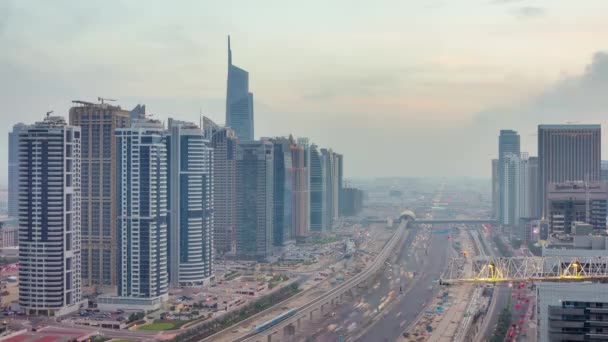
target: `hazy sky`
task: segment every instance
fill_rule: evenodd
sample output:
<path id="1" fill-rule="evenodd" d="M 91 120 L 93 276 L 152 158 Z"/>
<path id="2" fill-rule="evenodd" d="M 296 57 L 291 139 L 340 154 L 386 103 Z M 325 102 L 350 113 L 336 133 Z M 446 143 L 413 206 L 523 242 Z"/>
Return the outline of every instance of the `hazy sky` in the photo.
<path id="1" fill-rule="evenodd" d="M 259 1 L 146 1 L 0 0 L 0 124 L 4 138 L 0 142 L 0 160 L 7 161 L 7 133 L 18 120 L 28 123 L 40 120 L 48 109 L 66 116 L 73 99 L 93 101 L 99 96 L 115 98 L 124 109 L 143 102 L 155 118 L 175 117 L 198 122 L 199 109 L 219 123 L 224 123 L 227 61 L 226 35 L 231 33 L 234 63 L 250 72 L 250 86 L 255 95 L 255 136 L 293 135 L 310 137 L 314 142 L 345 154 L 346 178 L 385 176 L 460 176 L 489 177 L 491 158 L 497 154 L 497 137 L 500 127 L 520 130 L 523 150 L 536 154 L 536 124 L 572 121 L 605 124 L 608 119 L 608 53 L 608 0 L 444 0 L 359 1 L 355 0 Z M 0 183 L 6 183 L 6 165 L 0 173 Z"/>

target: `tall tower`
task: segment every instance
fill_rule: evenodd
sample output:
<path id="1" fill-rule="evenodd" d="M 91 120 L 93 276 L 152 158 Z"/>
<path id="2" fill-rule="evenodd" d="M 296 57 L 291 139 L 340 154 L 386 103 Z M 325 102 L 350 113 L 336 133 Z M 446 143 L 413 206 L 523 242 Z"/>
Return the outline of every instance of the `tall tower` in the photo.
<path id="1" fill-rule="evenodd" d="M 168 236 L 169 246 L 169 273 L 171 286 L 187 286 L 202 285 L 212 276 L 214 255 L 213 246 L 213 225 L 214 221 L 213 204 L 213 152 L 208 142 L 203 136 L 200 128 L 192 123 L 185 122 L 169 119 L 167 142 L 168 164 L 168 188 L 169 232 Z"/>
<path id="2" fill-rule="evenodd" d="M 325 223 L 326 217 L 326 189 L 325 166 L 322 155 L 317 145 L 313 144 L 310 147 L 310 230 L 313 232 L 323 232 L 327 229 Z"/>
<path id="3" fill-rule="evenodd" d="M 63 117 L 48 116 L 42 121 L 22 129 L 19 138 L 19 186 L 21 190 L 19 194 L 19 303 L 26 313 L 53 316 L 63 315 L 78 310 L 81 303 L 81 225 L 80 176 L 81 136 L 80 127 L 67 126 Z"/>
<path id="4" fill-rule="evenodd" d="M 116 152 L 115 129 L 129 127 L 130 123 L 130 112 L 119 107 L 105 103 L 96 104 L 80 101 L 73 101 L 74 105 L 69 112 L 70 125 L 80 126 L 82 134 L 82 204 L 82 274 L 84 285 L 93 285 L 116 286 L 117 249 L 116 232 L 116 162 Z"/>
<path id="5" fill-rule="evenodd" d="M 237 137 L 242 141 L 250 141 L 254 140 L 254 122 L 253 95 L 249 90 L 249 76 L 248 72 L 232 64 L 232 53 L 230 43 L 230 37 L 228 37 L 228 69 L 227 86 L 226 109 L 226 126 L 232 128 L 235 132 Z"/>
<path id="6" fill-rule="evenodd" d="M 242 259 L 265 260 L 271 255 L 273 238 L 273 195 L 274 191 L 273 160 L 273 144 L 268 140 L 238 143 L 237 152 L 237 256 Z"/>
<path id="7" fill-rule="evenodd" d="M 550 183 L 561 183 L 569 181 L 600 181 L 601 149 L 601 126 L 597 124 L 586 125 L 582 124 L 569 124 L 547 125 L 538 125 L 538 138 L 539 206 L 542 210 L 543 218 L 547 213 L 547 190 Z"/>
<path id="8" fill-rule="evenodd" d="M 133 297 L 153 299 L 166 298 L 168 294 L 167 241 L 167 164 L 166 137 L 163 126 L 157 121 L 142 119 L 135 121 L 130 128 L 116 130 L 117 150 L 117 169 L 119 178 L 117 184 L 118 286 L 118 296 L 123 297 Z"/>
<path id="9" fill-rule="evenodd" d="M 507 193 L 515 193 L 515 188 L 507 189 L 506 186 L 515 186 L 514 182 L 508 179 L 510 173 L 515 172 L 510 169 L 505 171 L 504 166 L 508 164 L 505 158 L 508 155 L 518 158 L 520 155 L 520 136 L 516 131 L 510 130 L 501 130 L 499 138 L 498 168 L 499 184 L 499 222 L 503 225 L 509 225 L 514 224 L 513 219 L 513 215 L 506 212 L 507 208 L 512 208 L 513 203 L 505 203 L 506 200 L 511 197 L 507 196 Z"/>
<path id="10" fill-rule="evenodd" d="M 8 192 L 8 214 L 10 218 L 18 218 L 19 192 L 19 137 L 21 130 L 27 127 L 24 123 L 18 123 L 13 126 L 12 132 L 9 132 L 9 150 L 8 173 L 9 177 Z"/>

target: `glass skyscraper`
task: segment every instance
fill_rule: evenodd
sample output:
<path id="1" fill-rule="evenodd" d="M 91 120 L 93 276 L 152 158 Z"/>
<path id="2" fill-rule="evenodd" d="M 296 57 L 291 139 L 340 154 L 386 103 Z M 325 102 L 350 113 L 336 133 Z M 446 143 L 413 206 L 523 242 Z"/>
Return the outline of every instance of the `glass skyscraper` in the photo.
<path id="1" fill-rule="evenodd" d="M 250 141 L 254 140 L 254 122 L 253 99 L 253 95 L 249 90 L 249 76 L 248 72 L 232 64 L 232 54 L 230 44 L 230 37 L 228 37 L 228 69 L 227 86 L 226 109 L 226 126 L 232 128 L 235 132 L 238 138 L 242 141 Z"/>
<path id="2" fill-rule="evenodd" d="M 313 232 L 321 232 L 325 231 L 326 207 L 325 202 L 326 198 L 325 165 L 323 161 L 322 155 L 317 145 L 313 144 L 310 147 L 310 230 Z"/>
<path id="3" fill-rule="evenodd" d="M 505 225 L 514 224 L 514 213 L 512 197 L 508 196 L 508 194 L 512 194 L 516 192 L 515 186 L 515 182 L 508 180 L 513 179 L 514 175 L 509 175 L 509 170 L 505 170 L 503 166 L 507 165 L 506 156 L 509 155 L 520 157 L 520 136 L 516 131 L 510 130 L 501 130 L 499 137 L 498 169 L 499 187 L 499 215 L 498 219 L 500 224 Z M 509 189 L 506 189 L 507 186 L 513 187 Z M 512 203 L 507 203 L 509 201 Z"/>
<path id="4" fill-rule="evenodd" d="M 9 179 L 8 190 L 8 214 L 10 218 L 18 218 L 19 192 L 19 137 L 20 131 L 26 127 L 26 125 L 22 123 L 18 123 L 13 126 L 13 130 L 9 134 L 9 152 L 8 173 Z"/>

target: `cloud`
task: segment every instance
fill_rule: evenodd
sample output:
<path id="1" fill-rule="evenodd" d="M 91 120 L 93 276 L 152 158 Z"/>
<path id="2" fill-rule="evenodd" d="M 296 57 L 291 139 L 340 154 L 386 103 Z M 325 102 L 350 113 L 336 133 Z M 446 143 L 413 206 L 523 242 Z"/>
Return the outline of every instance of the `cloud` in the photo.
<path id="1" fill-rule="evenodd" d="M 520 7 L 514 10 L 513 13 L 515 15 L 522 18 L 533 18 L 542 16 L 546 14 L 546 9 L 539 7 L 527 6 L 523 6 L 525 7 Z"/>

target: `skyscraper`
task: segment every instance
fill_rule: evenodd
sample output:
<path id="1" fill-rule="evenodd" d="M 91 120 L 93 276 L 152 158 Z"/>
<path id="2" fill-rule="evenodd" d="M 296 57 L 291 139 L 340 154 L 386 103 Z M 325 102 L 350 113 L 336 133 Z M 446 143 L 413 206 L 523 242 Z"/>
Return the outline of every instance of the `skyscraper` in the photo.
<path id="1" fill-rule="evenodd" d="M 272 142 L 265 140 L 260 141 L 240 142 L 237 148 L 237 220 L 236 224 L 237 234 L 236 248 L 237 256 L 242 259 L 259 260 L 267 260 L 272 251 L 273 235 L 273 207 L 274 179 L 273 172 L 274 166 Z"/>
<path id="2" fill-rule="evenodd" d="M 214 244 L 216 251 L 220 254 L 234 254 L 236 250 L 236 159 L 238 139 L 231 128 L 224 127 L 220 127 L 208 118 L 204 117 L 203 124 L 205 135 L 211 142 L 213 149 L 214 160 L 213 167 L 214 189 Z"/>
<path id="3" fill-rule="evenodd" d="M 82 197 L 82 274 L 84 285 L 97 285 L 116 286 L 117 247 L 116 232 L 116 152 L 115 129 L 128 127 L 130 123 L 130 112 L 106 103 L 96 104 L 79 101 L 73 101 L 75 106 L 70 109 L 69 114 L 70 125 L 81 127 L 82 137 Z"/>
<path id="4" fill-rule="evenodd" d="M 47 116 L 43 121 L 21 129 L 19 137 L 19 234 L 19 303 L 26 313 L 54 316 L 66 314 L 78 310 L 81 303 L 81 245 L 80 156 L 81 152 L 80 127 L 67 126 L 63 117 Z"/>
<path id="5" fill-rule="evenodd" d="M 249 76 L 248 72 L 232 64 L 232 53 L 230 43 L 230 37 L 228 37 L 228 69 L 227 86 L 226 109 L 226 126 L 232 128 L 235 132 L 240 141 L 250 141 L 254 140 L 254 122 L 253 99 L 253 95 L 249 90 Z"/>
<path id="6" fill-rule="evenodd" d="M 539 204 L 543 218 L 547 213 L 546 200 L 549 183 L 560 183 L 570 181 L 600 181 L 601 145 L 601 126 L 597 124 L 585 125 L 557 124 L 559 125 L 538 125 L 538 131 L 539 195 Z"/>
<path id="7" fill-rule="evenodd" d="M 19 133 L 27 126 L 21 122 L 13 126 L 12 132 L 9 132 L 9 149 L 8 172 L 9 179 L 8 190 L 8 215 L 12 218 L 17 218 L 19 214 L 18 205 L 19 207 Z"/>
<path id="8" fill-rule="evenodd" d="M 136 298 L 146 300 L 157 301 L 168 296 L 167 238 L 167 164 L 166 135 L 161 122 L 142 119 L 133 122 L 131 128 L 116 129 L 117 170 L 119 178 L 117 184 L 118 285 L 118 296 Z"/>
<path id="9" fill-rule="evenodd" d="M 337 217 L 342 216 L 343 206 L 343 169 L 343 154 L 336 154 L 336 164 L 337 172 L 336 170 L 337 184 L 337 198 L 338 206 Z"/>
<path id="10" fill-rule="evenodd" d="M 274 246 L 282 246 L 289 242 L 293 242 L 295 239 L 292 223 L 292 199 L 293 197 L 292 192 L 294 173 L 293 175 L 292 152 L 293 139 L 288 138 L 272 138 L 274 155 L 274 196 L 273 194 L 274 205 L 273 242 Z"/>
<path id="11" fill-rule="evenodd" d="M 323 161 L 323 157 L 316 144 L 312 144 L 310 147 L 310 230 L 313 232 L 324 232 L 326 229 L 325 219 L 326 221 L 326 207 L 325 203 L 326 197 L 325 165 Z"/>
<path id="12" fill-rule="evenodd" d="M 507 191 L 511 194 L 515 194 L 515 189 L 507 189 L 505 188 L 507 180 L 504 177 L 509 174 L 503 168 L 505 164 L 505 155 L 510 154 L 516 156 L 520 156 L 520 137 L 516 131 L 510 130 L 501 130 L 499 138 L 498 168 L 499 184 L 499 215 L 498 219 L 501 225 L 515 224 L 512 220 L 514 219 L 514 211 L 509 214 L 505 211 L 509 208 L 513 208 L 514 203 L 502 203 L 509 198 L 506 193 Z M 509 181 L 510 186 L 515 186 L 515 182 Z"/>
<path id="13" fill-rule="evenodd" d="M 213 204 L 213 151 L 208 142 L 203 136 L 201 129 L 194 124 L 175 120 L 169 118 L 167 142 L 168 164 L 168 184 L 167 188 L 169 217 L 168 227 L 169 263 L 169 278 L 172 286 L 186 286 L 201 285 L 212 276 L 214 255 L 213 246 L 213 225 L 214 221 Z"/>
<path id="14" fill-rule="evenodd" d="M 538 204 L 538 196 L 539 198 L 538 189 L 538 157 L 529 157 L 528 162 L 528 197 L 529 213 L 529 217 L 534 218 L 540 218 L 540 208 Z"/>
<path id="15" fill-rule="evenodd" d="M 303 174 L 305 184 L 304 186 L 307 192 L 304 199 L 305 203 L 304 205 L 305 209 L 306 222 L 305 229 L 308 235 L 310 231 L 310 214 L 311 210 L 310 195 L 311 184 L 310 171 L 310 163 L 311 157 L 310 142 L 308 138 L 301 137 L 297 139 L 297 144 L 303 148 L 304 160 L 304 176 Z"/>
<path id="16" fill-rule="evenodd" d="M 498 166 L 499 164 L 498 159 L 492 159 L 492 181 L 491 179 L 492 185 L 492 214 L 494 219 L 498 219 L 499 215 L 499 175 Z"/>
<path id="17" fill-rule="evenodd" d="M 331 149 L 322 148 L 321 151 L 322 159 L 324 164 L 325 180 L 325 197 L 323 202 L 325 206 L 325 217 L 324 221 L 326 230 L 331 230 L 336 216 L 337 209 L 337 182 L 335 162 L 335 155 Z"/>
<path id="18" fill-rule="evenodd" d="M 306 164 L 307 163 L 306 152 L 307 149 L 303 146 L 298 144 L 292 144 L 291 148 L 292 156 L 293 175 L 292 198 L 292 225 L 296 240 L 302 240 L 308 235 L 309 229 L 309 220 L 310 214 L 308 204 L 309 206 L 309 182 Z"/>

